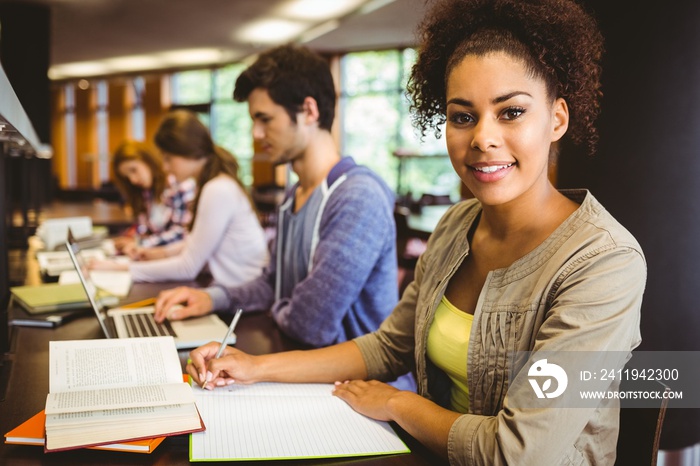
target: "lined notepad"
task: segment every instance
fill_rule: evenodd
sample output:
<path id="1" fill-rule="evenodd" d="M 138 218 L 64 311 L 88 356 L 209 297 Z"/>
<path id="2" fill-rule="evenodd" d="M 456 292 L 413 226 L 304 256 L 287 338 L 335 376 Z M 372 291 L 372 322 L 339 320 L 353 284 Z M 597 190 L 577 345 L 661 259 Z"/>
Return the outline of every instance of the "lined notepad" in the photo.
<path id="1" fill-rule="evenodd" d="M 236 385 L 209 391 L 193 386 L 196 402 L 207 429 L 205 432 L 191 434 L 190 443 L 190 461 L 282 459 L 360 456 L 406 453 L 410 450 L 387 423 L 373 420 L 356 412 L 343 401 L 331 394 L 333 386 L 329 384 L 282 384 L 263 383 L 243 386 Z"/>

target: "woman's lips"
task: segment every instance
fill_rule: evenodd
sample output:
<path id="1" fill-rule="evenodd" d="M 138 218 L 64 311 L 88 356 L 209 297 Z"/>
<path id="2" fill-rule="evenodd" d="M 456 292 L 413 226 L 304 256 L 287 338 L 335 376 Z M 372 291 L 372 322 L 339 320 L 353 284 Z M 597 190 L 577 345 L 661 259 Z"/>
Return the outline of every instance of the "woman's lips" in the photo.
<path id="1" fill-rule="evenodd" d="M 481 165 L 475 166 L 468 166 L 471 172 L 477 181 L 488 183 L 489 182 L 494 182 L 502 179 L 512 170 L 515 165 L 515 161 L 514 163 L 502 164 Z"/>

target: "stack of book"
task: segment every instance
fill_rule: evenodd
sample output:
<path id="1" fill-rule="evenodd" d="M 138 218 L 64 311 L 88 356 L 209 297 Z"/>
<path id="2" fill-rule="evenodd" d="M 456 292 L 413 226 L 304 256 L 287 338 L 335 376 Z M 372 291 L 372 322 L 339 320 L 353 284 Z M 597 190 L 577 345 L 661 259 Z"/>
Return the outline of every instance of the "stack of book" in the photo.
<path id="1" fill-rule="evenodd" d="M 47 277 L 59 277 L 62 272 L 73 270 L 74 266 L 70 259 L 68 252 L 64 251 L 38 251 L 36 254 L 37 260 L 41 274 Z M 81 257 L 88 263 L 92 260 L 106 260 L 106 253 L 101 249 L 96 248 L 81 250 Z"/>
<path id="2" fill-rule="evenodd" d="M 167 436 L 203 431 L 205 427 L 197 409 L 191 386 L 184 381 L 175 343 L 172 337 L 154 337 L 148 338 L 59 341 L 49 342 L 49 392 L 44 410 L 5 435 L 7 443 L 42 444 L 46 452 L 83 448 L 95 448 L 115 450 L 150 452 Z"/>
<path id="3" fill-rule="evenodd" d="M 45 446 L 45 426 L 46 418 L 45 411 L 44 409 L 20 425 L 5 434 L 5 444 Z M 161 436 L 136 441 L 111 443 L 96 446 L 86 447 L 90 449 L 120 451 L 143 453 L 151 453 L 167 437 Z"/>

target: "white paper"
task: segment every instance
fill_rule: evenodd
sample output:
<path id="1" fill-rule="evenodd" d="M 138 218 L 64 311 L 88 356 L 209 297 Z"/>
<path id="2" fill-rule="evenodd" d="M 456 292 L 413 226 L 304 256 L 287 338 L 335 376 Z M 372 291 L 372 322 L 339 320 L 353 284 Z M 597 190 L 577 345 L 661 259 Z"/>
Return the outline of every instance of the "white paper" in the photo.
<path id="1" fill-rule="evenodd" d="M 151 385 L 182 382 L 182 370 L 173 337 L 148 337 L 150 338 L 86 340 L 50 341 L 50 355 L 49 392 L 54 393 L 67 391 Z"/>
<path id="2" fill-rule="evenodd" d="M 191 438 L 190 461 L 301 458 L 359 456 L 410 452 L 388 423 L 370 419 L 356 412 L 342 400 L 332 395 L 333 384 L 273 384 L 263 383 L 244 386 L 235 385 L 210 391 L 193 387 L 196 402 L 207 429 L 205 432 L 193 433 Z"/>
<path id="3" fill-rule="evenodd" d="M 92 221 L 90 217 L 84 216 L 81 217 L 69 217 L 50 219 L 44 220 L 38 227 L 36 231 L 37 236 L 43 241 L 47 249 L 52 250 L 58 245 L 66 241 L 69 228 L 76 239 L 83 238 L 92 235 Z"/>
<path id="4" fill-rule="evenodd" d="M 127 297 L 132 285 L 132 281 L 131 274 L 127 271 L 91 270 L 89 274 L 91 281 L 96 288 L 117 297 Z M 59 284 L 66 284 L 81 283 L 77 272 L 72 265 L 73 269 L 61 272 L 58 281 Z"/>

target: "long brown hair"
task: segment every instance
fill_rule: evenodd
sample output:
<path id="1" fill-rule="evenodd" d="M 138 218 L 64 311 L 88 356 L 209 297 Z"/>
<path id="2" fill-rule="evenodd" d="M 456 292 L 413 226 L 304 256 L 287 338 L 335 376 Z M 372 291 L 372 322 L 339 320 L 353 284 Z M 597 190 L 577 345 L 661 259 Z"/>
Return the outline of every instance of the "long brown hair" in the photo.
<path id="1" fill-rule="evenodd" d="M 222 173 L 232 178 L 243 190 L 247 194 L 246 190 L 238 175 L 239 164 L 235 156 L 225 149 L 215 144 L 212 139 L 209 131 L 193 112 L 187 110 L 179 109 L 167 114 L 161 123 L 154 137 L 155 143 L 161 151 L 178 156 L 194 160 L 207 159 L 197 181 L 198 189 L 193 208 L 192 226 L 196 217 L 199 199 L 202 187 L 211 179 Z"/>
<path id="2" fill-rule="evenodd" d="M 152 176 L 152 185 L 150 189 L 151 198 L 157 202 L 160 198 L 166 186 L 166 175 L 163 168 L 163 163 L 161 157 L 147 145 L 141 142 L 128 140 L 121 143 L 112 156 L 112 169 L 115 185 L 120 192 L 125 202 L 131 209 L 134 217 L 138 217 L 139 214 L 147 212 L 147 206 L 145 205 L 143 193 L 145 189 L 132 185 L 129 179 L 120 174 L 119 168 L 122 163 L 133 161 L 141 161 L 147 165 L 151 172 Z"/>

